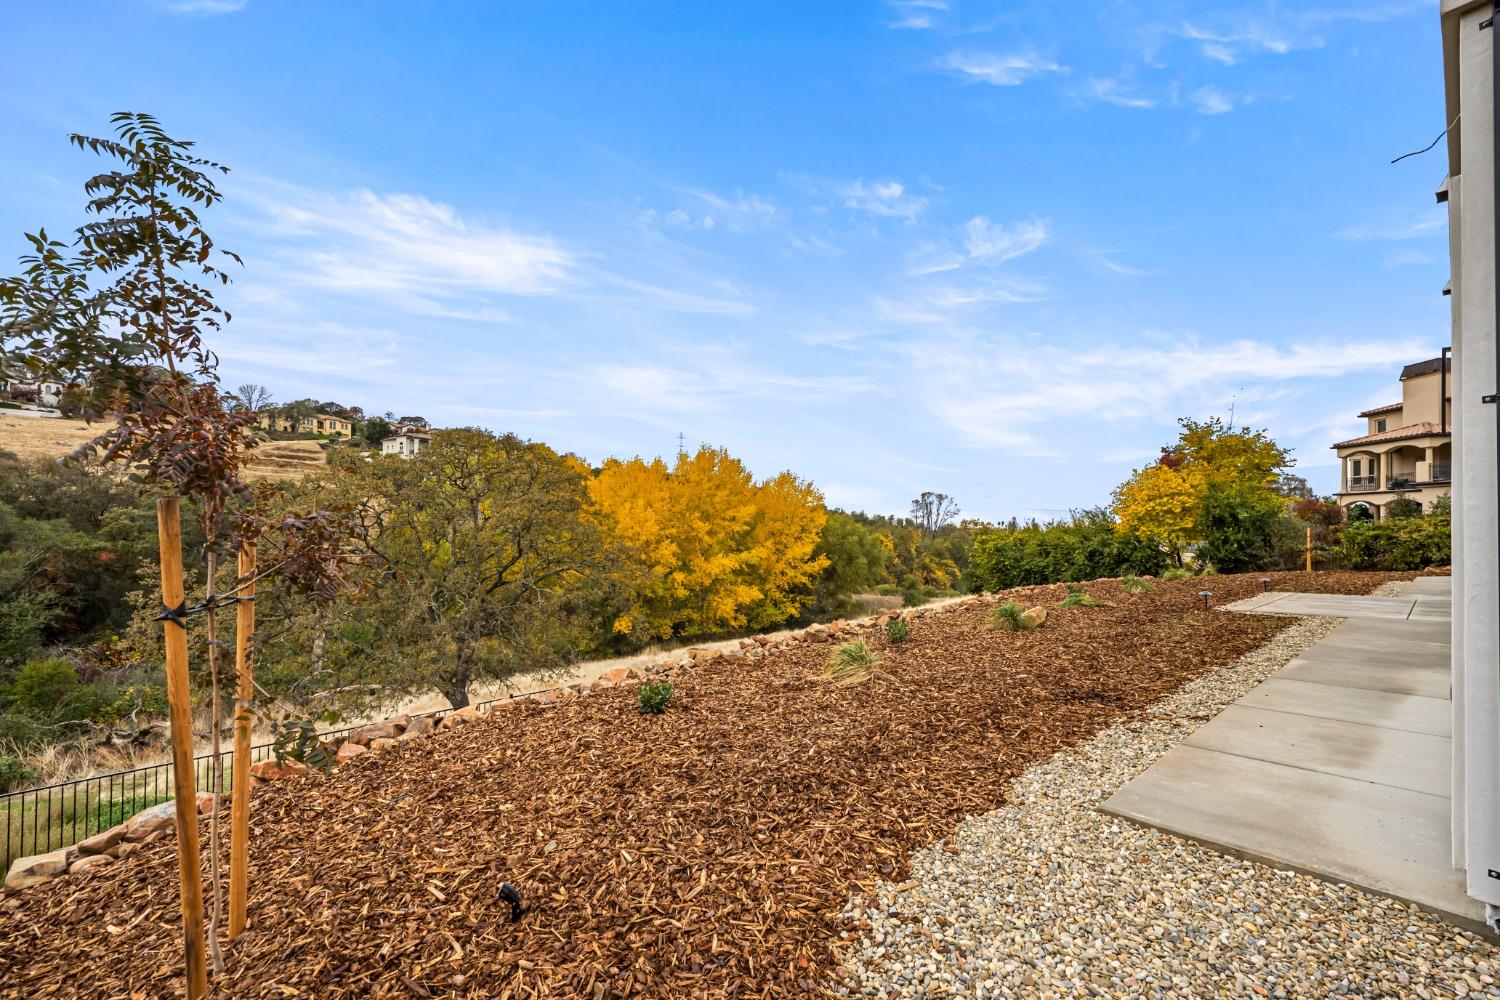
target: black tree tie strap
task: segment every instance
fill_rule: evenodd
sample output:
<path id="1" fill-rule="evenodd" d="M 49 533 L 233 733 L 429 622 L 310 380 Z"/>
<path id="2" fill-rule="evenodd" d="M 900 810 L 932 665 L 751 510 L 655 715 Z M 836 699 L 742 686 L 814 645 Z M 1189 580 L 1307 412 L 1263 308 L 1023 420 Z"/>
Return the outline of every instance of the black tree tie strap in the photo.
<path id="1" fill-rule="evenodd" d="M 188 608 L 184 599 L 174 609 L 163 604 L 163 611 L 153 619 L 157 621 L 171 622 L 186 630 L 186 624 L 185 617 L 188 613 Z"/>

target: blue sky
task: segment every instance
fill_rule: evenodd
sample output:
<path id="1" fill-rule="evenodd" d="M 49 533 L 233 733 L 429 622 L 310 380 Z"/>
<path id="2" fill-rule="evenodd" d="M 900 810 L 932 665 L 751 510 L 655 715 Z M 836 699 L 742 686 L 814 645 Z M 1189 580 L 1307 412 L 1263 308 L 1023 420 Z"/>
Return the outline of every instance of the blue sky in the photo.
<path id="1" fill-rule="evenodd" d="M 18 256 L 23 232 L 76 226 L 91 159 L 66 145 L 68 131 L 103 134 L 112 110 L 147 111 L 233 169 L 209 229 L 247 263 L 225 300 L 236 318 L 217 342 L 226 383 L 263 382 L 281 399 L 309 396 L 518 433 L 588 457 L 672 454 L 678 438 L 726 446 L 761 475 L 789 468 L 819 484 L 833 505 L 897 513 L 924 488 L 953 493 L 968 516 L 1045 516 L 1107 501 L 1111 488 L 1173 437 L 1176 417 L 1235 413 L 1295 448 L 1300 470 L 1323 492 L 1337 485 L 1329 443 L 1359 431 L 1356 411 L 1399 398 L 1398 368 L 1447 344 L 1445 220 L 1432 195 L 1445 172 L 1440 150 L 1390 165 L 1444 128 L 1437 3 L 982 3 L 954 0 L 860 3 L 295 3 L 266 0 L 117 0 L 7 5 L 0 15 L 0 254 Z"/>

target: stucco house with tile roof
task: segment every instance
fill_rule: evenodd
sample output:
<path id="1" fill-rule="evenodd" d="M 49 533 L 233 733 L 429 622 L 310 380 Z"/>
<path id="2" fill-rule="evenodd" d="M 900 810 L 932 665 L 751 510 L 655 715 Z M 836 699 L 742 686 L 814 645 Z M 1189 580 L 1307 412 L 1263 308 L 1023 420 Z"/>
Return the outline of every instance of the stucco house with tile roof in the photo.
<path id="1" fill-rule="evenodd" d="M 1446 349 L 1439 357 L 1407 366 L 1401 371 L 1402 401 L 1367 409 L 1357 415 L 1367 422 L 1365 434 L 1333 444 L 1341 464 L 1341 482 L 1337 501 L 1350 517 L 1382 518 L 1391 502 L 1403 496 L 1420 504 L 1426 511 L 1433 501 L 1450 493 L 1452 478 L 1452 363 Z"/>

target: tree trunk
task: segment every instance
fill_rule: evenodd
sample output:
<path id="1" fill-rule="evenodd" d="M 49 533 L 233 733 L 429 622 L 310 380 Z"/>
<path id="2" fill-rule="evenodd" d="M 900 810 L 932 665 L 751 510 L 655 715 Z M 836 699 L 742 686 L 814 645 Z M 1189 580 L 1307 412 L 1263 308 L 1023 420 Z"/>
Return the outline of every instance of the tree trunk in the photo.
<path id="1" fill-rule="evenodd" d="M 441 694 L 450 704 L 453 709 L 460 709 L 469 705 L 468 689 L 470 677 L 470 672 L 467 666 L 460 666 L 451 671 L 438 672 L 435 676 L 435 684 Z"/>

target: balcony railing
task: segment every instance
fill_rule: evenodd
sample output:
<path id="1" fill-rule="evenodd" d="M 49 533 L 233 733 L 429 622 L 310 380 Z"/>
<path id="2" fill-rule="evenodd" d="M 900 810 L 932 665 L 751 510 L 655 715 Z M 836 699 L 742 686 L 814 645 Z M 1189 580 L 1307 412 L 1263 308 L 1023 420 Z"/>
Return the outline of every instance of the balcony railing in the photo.
<path id="1" fill-rule="evenodd" d="M 1409 490 L 1415 488 L 1417 480 L 1415 472 L 1411 471 L 1393 474 L 1387 477 L 1386 484 L 1386 490 Z"/>
<path id="2" fill-rule="evenodd" d="M 1451 462 L 1435 462 L 1430 464 L 1430 480 L 1435 483 L 1444 482 L 1451 482 Z"/>
<path id="3" fill-rule="evenodd" d="M 1370 491 L 1379 489 L 1379 484 L 1376 476 L 1350 476 L 1348 479 L 1348 487 L 1350 492 Z"/>

